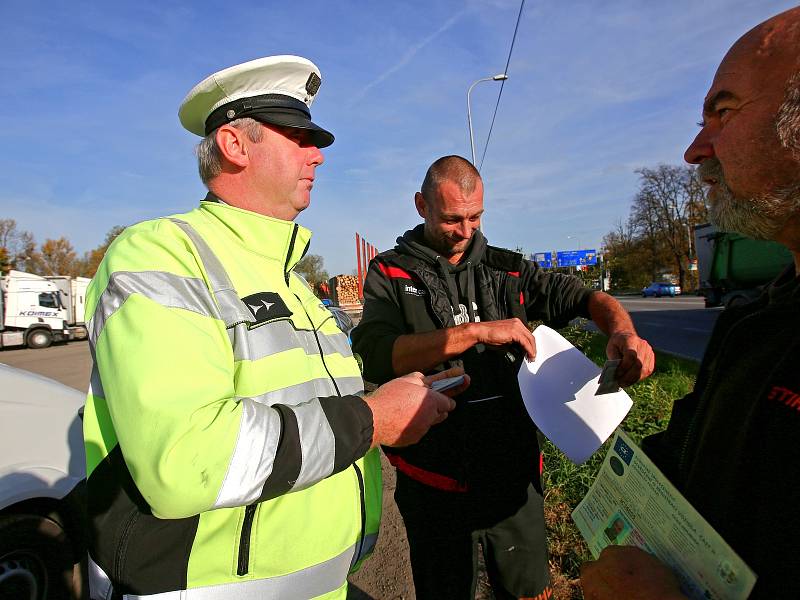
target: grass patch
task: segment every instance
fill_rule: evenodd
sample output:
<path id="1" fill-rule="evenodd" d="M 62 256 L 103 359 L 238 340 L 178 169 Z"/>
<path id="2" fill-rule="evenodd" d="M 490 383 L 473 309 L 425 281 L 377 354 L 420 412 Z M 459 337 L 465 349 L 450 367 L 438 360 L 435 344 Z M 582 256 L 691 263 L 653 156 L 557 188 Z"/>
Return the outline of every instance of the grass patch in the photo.
<path id="1" fill-rule="evenodd" d="M 545 509 L 552 574 L 557 598 L 562 600 L 583 598 L 578 583 L 580 564 L 591 558 L 589 551 L 569 515 L 586 493 L 594 480 L 608 448 L 609 441 L 583 465 L 577 467 L 547 440 L 543 448 L 545 464 L 544 469 Z M 656 351 L 656 369 L 649 378 L 626 389 L 633 401 L 633 407 L 620 426 L 639 444 L 642 438 L 665 429 L 670 416 L 673 401 L 687 394 L 693 387 L 699 365 L 691 361 Z M 606 359 L 605 349 L 608 338 L 600 333 L 586 331 L 580 326 L 571 326 L 559 332 L 598 365 L 602 365 Z"/>

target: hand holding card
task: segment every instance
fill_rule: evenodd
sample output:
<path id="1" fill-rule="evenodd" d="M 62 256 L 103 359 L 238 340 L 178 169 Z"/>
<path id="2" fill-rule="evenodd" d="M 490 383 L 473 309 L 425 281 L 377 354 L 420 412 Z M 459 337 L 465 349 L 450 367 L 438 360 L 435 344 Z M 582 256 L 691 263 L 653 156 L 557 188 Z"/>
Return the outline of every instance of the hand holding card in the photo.
<path id="1" fill-rule="evenodd" d="M 458 386 L 463 384 L 465 379 L 464 374 L 459 376 L 453 377 L 437 380 L 432 382 L 430 387 L 435 391 L 440 392 L 451 389 Z"/>
<path id="2" fill-rule="evenodd" d="M 594 395 L 600 395 L 617 392 L 621 389 L 616 378 L 616 369 L 621 361 L 617 359 L 606 360 L 599 378 L 599 386 Z"/>

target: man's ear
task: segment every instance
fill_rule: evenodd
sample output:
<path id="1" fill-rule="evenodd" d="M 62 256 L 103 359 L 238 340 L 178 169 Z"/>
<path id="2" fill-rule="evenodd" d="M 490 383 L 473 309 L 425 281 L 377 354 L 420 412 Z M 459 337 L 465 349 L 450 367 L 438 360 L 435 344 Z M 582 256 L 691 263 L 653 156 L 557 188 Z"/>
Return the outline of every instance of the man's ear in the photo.
<path id="1" fill-rule="evenodd" d="M 247 145 L 248 140 L 245 132 L 229 125 L 222 125 L 216 132 L 216 141 L 223 158 L 234 165 L 242 168 L 248 166 L 249 162 L 249 157 Z"/>
<path id="2" fill-rule="evenodd" d="M 424 219 L 426 219 L 427 212 L 428 208 L 424 197 L 421 192 L 416 192 L 414 198 L 415 206 L 419 215 Z"/>

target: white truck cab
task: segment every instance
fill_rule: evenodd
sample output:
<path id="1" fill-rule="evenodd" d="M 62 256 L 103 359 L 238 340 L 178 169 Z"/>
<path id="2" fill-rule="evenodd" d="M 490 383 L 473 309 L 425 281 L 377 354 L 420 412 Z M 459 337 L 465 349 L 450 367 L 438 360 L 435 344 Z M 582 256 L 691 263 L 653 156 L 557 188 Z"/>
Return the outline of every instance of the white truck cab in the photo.
<path id="1" fill-rule="evenodd" d="M 30 348 L 46 348 L 54 341 L 70 340 L 71 334 L 67 322 L 67 310 L 56 285 L 51 281 L 37 275 L 12 270 L 0 279 L 0 347 L 27 345 Z"/>
<path id="2" fill-rule="evenodd" d="M 59 290 L 61 300 L 67 312 L 67 321 L 71 334 L 71 339 L 88 339 L 88 331 L 84 319 L 86 292 L 91 279 L 85 277 L 57 276 L 45 276 L 46 279 L 54 283 Z"/>

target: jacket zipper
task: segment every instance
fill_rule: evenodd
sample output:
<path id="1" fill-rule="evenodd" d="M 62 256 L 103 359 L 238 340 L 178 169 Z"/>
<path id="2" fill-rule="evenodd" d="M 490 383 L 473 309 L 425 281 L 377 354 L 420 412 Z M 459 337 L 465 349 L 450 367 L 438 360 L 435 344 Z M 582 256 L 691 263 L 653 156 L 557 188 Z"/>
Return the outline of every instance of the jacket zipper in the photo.
<path id="1" fill-rule="evenodd" d="M 424 285 L 431 299 L 431 306 L 433 309 L 433 286 L 429 285 L 425 280 L 423 276 L 423 272 L 418 271 L 411 267 L 407 269 L 418 278 L 420 282 Z M 437 311 L 433 310 L 431 312 L 433 313 L 437 320 L 443 328 L 447 328 L 447 319 L 442 317 Z"/>
<path id="2" fill-rule="evenodd" d="M 341 393 L 335 379 L 329 370 L 321 344 L 318 335 L 317 327 L 314 323 L 304 306 L 301 299 L 295 294 L 294 294 L 300 304 L 303 308 L 305 314 L 312 328 L 318 348 L 321 361 L 322 362 L 327 374 L 333 385 L 336 392 L 337 396 L 341 397 Z M 326 318 L 323 323 L 327 321 Z"/>
<path id="3" fill-rule="evenodd" d="M 353 466 L 356 473 L 359 486 L 360 496 L 361 524 L 361 531 L 353 565 L 361 558 L 361 554 L 363 549 L 366 532 L 366 512 L 365 491 L 365 487 L 362 473 L 358 465 L 354 463 Z"/>
<path id="4" fill-rule="evenodd" d="M 138 519 L 139 513 L 137 507 L 131 510 L 125 522 L 117 549 L 115 565 L 115 574 L 117 582 L 125 580 L 123 573 L 127 553 L 128 539 L 133 528 Z"/>
<path id="5" fill-rule="evenodd" d="M 239 546 L 238 560 L 237 575 L 242 576 L 246 575 L 249 570 L 249 556 L 250 542 L 253 522 L 258 505 L 257 503 L 246 506 L 245 510 L 245 514 L 241 530 Z"/>

